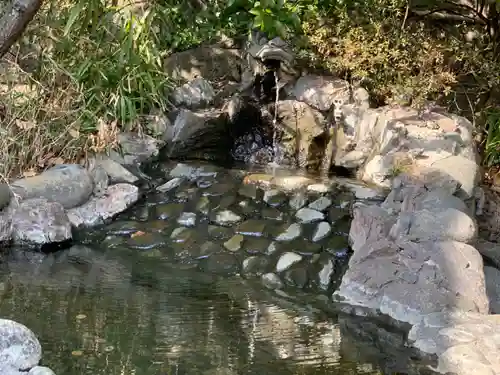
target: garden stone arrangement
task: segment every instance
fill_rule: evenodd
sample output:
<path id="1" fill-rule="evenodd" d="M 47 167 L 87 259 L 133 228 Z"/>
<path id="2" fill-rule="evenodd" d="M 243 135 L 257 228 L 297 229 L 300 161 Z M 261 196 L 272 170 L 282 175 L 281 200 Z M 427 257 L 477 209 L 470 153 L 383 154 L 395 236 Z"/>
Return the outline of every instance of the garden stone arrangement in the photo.
<path id="1" fill-rule="evenodd" d="M 166 61 L 168 73 L 180 83 L 171 98 L 178 108 L 167 114 L 151 115 L 147 122 L 151 135 L 119 134 L 120 153 L 93 156 L 85 165 L 59 165 L 35 176 L 0 185 L 0 242 L 36 249 L 68 242 L 81 230 L 105 224 L 96 236 L 89 235 L 87 242 L 122 251 L 135 251 L 148 258 L 199 268 L 214 275 L 237 275 L 261 280 L 264 286 L 284 295 L 299 289 L 338 309 L 376 321 L 381 320 L 409 329 L 407 345 L 425 356 L 438 359 L 432 370 L 445 374 L 500 374 L 500 320 L 497 316 L 500 291 L 499 269 L 484 265 L 488 249 L 478 252 L 476 214 L 481 212 L 482 198 L 477 186 L 479 174 L 470 121 L 430 105 L 420 111 L 399 105 L 370 108 L 368 92 L 331 75 L 309 74 L 294 65 L 294 56 L 282 41 L 255 34 L 245 48 L 221 43 L 175 54 Z M 252 165 L 272 162 L 302 169 L 300 173 L 268 171 L 256 173 L 191 162 L 186 159 L 224 162 L 243 161 Z M 358 176 L 358 180 L 310 176 L 340 166 Z M 139 166 L 159 158 L 151 167 L 140 170 Z M 8 349 L 11 340 L 1 346 Z"/>

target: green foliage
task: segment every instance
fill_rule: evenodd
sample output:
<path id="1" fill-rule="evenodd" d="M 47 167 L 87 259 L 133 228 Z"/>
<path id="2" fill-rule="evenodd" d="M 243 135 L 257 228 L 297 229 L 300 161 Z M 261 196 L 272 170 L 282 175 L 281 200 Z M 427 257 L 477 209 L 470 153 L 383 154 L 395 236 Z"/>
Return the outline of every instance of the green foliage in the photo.
<path id="1" fill-rule="evenodd" d="M 486 123 L 487 137 L 485 142 L 484 155 L 484 163 L 489 167 L 500 164 L 500 107 L 496 108 L 490 108 L 485 110 L 486 118 Z"/>

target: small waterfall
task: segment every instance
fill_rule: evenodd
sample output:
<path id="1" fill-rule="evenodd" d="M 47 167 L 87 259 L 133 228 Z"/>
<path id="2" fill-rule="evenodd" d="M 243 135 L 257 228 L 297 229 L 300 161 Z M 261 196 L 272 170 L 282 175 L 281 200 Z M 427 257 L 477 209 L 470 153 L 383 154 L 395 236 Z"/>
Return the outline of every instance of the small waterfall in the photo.
<path id="1" fill-rule="evenodd" d="M 279 78 L 278 71 L 274 69 L 275 87 L 275 103 L 273 123 L 273 145 L 272 143 L 273 151 L 273 159 L 272 164 L 279 165 L 281 158 L 279 154 L 280 152 L 278 144 L 277 135 L 278 125 L 277 118 L 278 120 L 279 102 Z"/>

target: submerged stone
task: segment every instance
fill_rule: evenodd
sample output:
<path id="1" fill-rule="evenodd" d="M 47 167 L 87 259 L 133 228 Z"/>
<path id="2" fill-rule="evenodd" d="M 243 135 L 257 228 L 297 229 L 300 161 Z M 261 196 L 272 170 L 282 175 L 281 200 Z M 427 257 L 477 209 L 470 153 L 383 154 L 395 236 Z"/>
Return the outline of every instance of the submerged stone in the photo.
<path id="1" fill-rule="evenodd" d="M 308 208 L 318 211 L 325 211 L 332 204 L 332 200 L 330 198 L 323 196 L 314 201 L 308 205 Z"/>
<path id="2" fill-rule="evenodd" d="M 276 266 L 276 272 L 280 273 L 288 269 L 293 265 L 296 263 L 301 261 L 303 257 L 300 255 L 296 253 L 292 252 L 287 252 L 283 254 L 282 254 L 279 259 Z"/>
<path id="3" fill-rule="evenodd" d="M 299 237 L 302 233 L 302 229 L 301 225 L 297 223 L 293 223 L 284 232 L 280 234 L 276 237 L 276 241 L 290 241 Z"/>
<path id="4" fill-rule="evenodd" d="M 241 221 L 242 217 L 229 210 L 221 210 L 223 211 L 218 211 L 214 216 L 214 217 L 213 221 L 217 224 L 223 226 L 229 226 L 233 224 L 235 224 Z"/>
<path id="5" fill-rule="evenodd" d="M 264 221 L 252 219 L 243 222 L 236 227 L 236 232 L 243 235 L 250 236 L 259 237 L 263 235 L 266 224 Z"/>
<path id="6" fill-rule="evenodd" d="M 224 247 L 228 250 L 234 252 L 240 249 L 244 240 L 244 236 L 240 234 L 236 234 L 224 243 Z"/>
<path id="7" fill-rule="evenodd" d="M 312 239 L 312 241 L 316 242 L 320 241 L 325 238 L 330 234 L 331 230 L 331 226 L 328 222 L 324 221 L 318 224 L 314 232 Z"/>
<path id="8" fill-rule="evenodd" d="M 319 221 L 324 220 L 324 214 L 316 210 L 315 210 L 308 208 L 301 208 L 296 214 L 296 218 L 302 223 L 311 223 Z"/>
<path id="9" fill-rule="evenodd" d="M 274 273 L 265 273 L 267 274 L 263 274 L 261 278 L 263 285 L 267 288 L 275 290 L 276 289 L 282 289 L 284 285 L 279 276 Z"/>

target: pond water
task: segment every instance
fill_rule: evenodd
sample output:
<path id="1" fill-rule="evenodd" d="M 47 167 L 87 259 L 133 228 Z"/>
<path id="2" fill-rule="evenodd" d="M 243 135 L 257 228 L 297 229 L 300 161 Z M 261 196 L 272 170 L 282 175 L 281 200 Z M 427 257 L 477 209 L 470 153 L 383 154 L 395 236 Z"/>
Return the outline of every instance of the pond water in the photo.
<path id="1" fill-rule="evenodd" d="M 243 182 L 247 172 L 224 170 L 214 166 L 202 165 L 182 170 L 185 176 L 172 189 L 147 195 L 143 200 L 109 224 L 78 236 L 77 243 L 69 249 L 49 254 L 36 253 L 15 249 L 6 254 L 0 266 L 1 297 L 0 316 L 16 320 L 30 327 L 40 339 L 44 351 L 43 364 L 52 368 L 57 375 L 172 374 L 206 375 L 253 374 L 381 374 L 380 366 L 395 365 L 377 349 L 371 336 L 364 343 L 349 335 L 349 331 L 363 332 L 369 328 L 335 314 L 326 315 L 307 302 L 309 298 L 328 298 L 338 284 L 348 259 L 347 233 L 349 228 L 349 206 L 353 198 L 352 194 L 333 187 L 327 191 L 306 189 L 298 196 L 277 191 L 269 192 Z M 153 186 L 172 180 L 174 164 L 155 166 Z M 314 207 L 321 217 L 310 221 L 297 213 L 299 208 Z M 317 235 L 319 223 L 327 230 Z M 404 344 L 396 333 L 396 346 Z"/>

